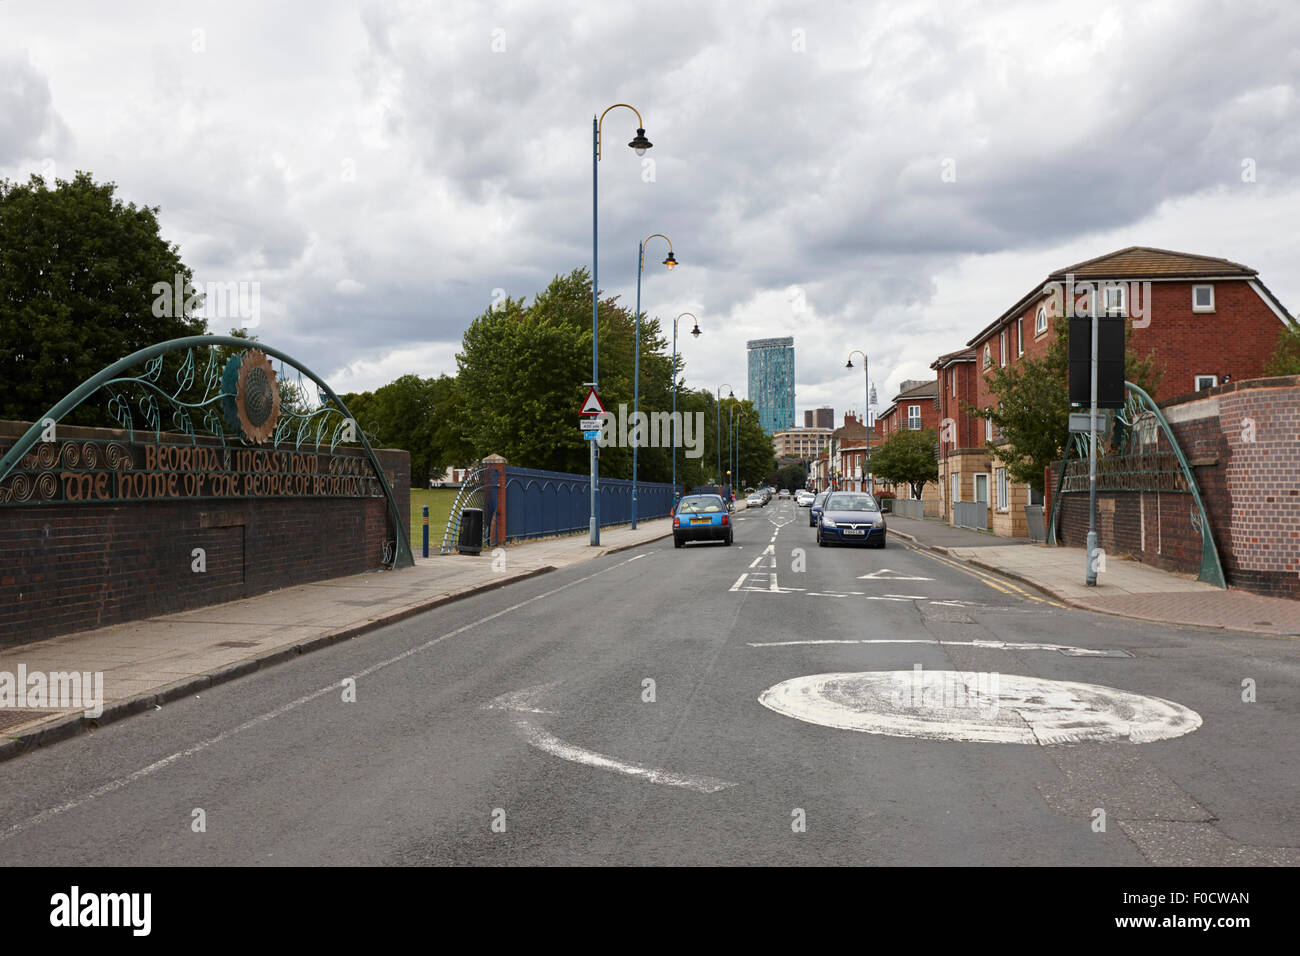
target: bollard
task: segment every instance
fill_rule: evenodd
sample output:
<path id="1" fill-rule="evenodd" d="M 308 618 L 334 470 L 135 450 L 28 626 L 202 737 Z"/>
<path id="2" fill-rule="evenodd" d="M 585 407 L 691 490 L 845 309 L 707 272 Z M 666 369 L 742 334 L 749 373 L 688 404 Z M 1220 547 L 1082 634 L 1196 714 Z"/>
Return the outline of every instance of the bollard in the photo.
<path id="1" fill-rule="evenodd" d="M 424 558 L 429 558 L 429 509 L 427 505 L 422 507 L 423 521 L 423 531 L 422 529 L 423 540 L 422 553 Z"/>

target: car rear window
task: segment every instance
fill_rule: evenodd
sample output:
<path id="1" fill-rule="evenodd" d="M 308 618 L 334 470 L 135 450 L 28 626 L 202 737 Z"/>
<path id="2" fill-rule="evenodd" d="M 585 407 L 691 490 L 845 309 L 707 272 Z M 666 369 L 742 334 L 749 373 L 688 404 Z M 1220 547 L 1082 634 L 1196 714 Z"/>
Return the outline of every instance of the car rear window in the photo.
<path id="1" fill-rule="evenodd" d="M 680 503 L 679 513 L 718 513 L 725 509 L 720 499 L 714 498 L 683 498 Z"/>

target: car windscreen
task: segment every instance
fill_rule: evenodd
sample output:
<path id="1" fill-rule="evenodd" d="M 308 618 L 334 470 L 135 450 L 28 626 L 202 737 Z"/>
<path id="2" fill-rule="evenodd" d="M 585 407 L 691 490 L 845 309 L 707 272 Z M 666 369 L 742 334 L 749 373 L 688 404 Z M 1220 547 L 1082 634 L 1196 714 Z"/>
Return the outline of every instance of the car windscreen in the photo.
<path id="1" fill-rule="evenodd" d="M 825 501 L 828 496 L 824 493 L 816 496 L 813 502 L 814 506 L 821 506 Z"/>
<path id="2" fill-rule="evenodd" d="M 692 498 L 688 497 L 682 499 L 679 506 L 679 513 L 692 514 L 717 513 L 724 510 L 723 502 L 717 498 L 707 497 Z"/>
<path id="3" fill-rule="evenodd" d="M 879 511 L 878 506 L 870 494 L 839 494 L 831 497 L 824 506 L 825 511 Z"/>

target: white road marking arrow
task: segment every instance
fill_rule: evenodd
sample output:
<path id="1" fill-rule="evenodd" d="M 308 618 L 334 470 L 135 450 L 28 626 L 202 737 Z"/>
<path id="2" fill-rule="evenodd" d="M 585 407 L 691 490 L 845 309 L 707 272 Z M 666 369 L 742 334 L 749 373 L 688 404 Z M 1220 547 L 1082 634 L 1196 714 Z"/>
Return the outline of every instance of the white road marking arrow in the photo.
<path id="1" fill-rule="evenodd" d="M 910 576 L 906 576 L 888 569 L 882 569 L 858 577 L 858 579 L 869 580 L 906 581 L 931 581 L 935 579 L 928 577 Z"/>
<path id="2" fill-rule="evenodd" d="M 704 775 L 694 776 L 625 761 L 574 745 L 557 737 L 539 726 L 530 718 L 518 715 L 514 720 L 514 725 L 530 746 L 571 762 L 619 773 L 654 783 L 705 793 L 713 793 L 736 785 L 735 783 Z M 552 682 L 501 695 L 486 705 L 484 709 L 496 709 L 535 714 L 552 713 L 536 706 L 539 698 L 560 682 Z"/>

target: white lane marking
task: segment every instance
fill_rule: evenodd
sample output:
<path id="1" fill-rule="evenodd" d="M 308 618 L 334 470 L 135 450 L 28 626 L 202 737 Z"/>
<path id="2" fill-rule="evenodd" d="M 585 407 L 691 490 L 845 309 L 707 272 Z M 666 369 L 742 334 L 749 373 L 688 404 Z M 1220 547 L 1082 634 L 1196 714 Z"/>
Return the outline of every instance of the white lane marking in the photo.
<path id="1" fill-rule="evenodd" d="M 816 674 L 784 681 L 764 690 L 757 701 L 777 713 L 820 726 L 899 737 L 955 741 L 1049 745 L 1094 741 L 1124 740 L 1139 743 L 1182 736 L 1201 727 L 1201 715 L 1175 702 L 1104 686 L 1015 675 L 918 670 Z"/>
<path id="2" fill-rule="evenodd" d="M 765 557 L 770 557 L 770 562 L 764 566 L 772 567 L 776 567 L 776 560 L 775 556 L 774 545 L 769 545 L 749 566 L 751 569 L 759 566 L 760 562 L 763 562 Z"/>
<path id="3" fill-rule="evenodd" d="M 643 558 L 647 556 L 647 555 L 643 553 L 627 559 L 628 562 L 634 561 Z"/>
<path id="4" fill-rule="evenodd" d="M 734 786 L 734 783 L 707 776 L 692 776 L 624 761 L 576 746 L 553 735 L 526 718 L 517 718 L 514 724 L 530 745 L 553 755 L 572 762 L 607 770 L 642 779 L 655 783 L 706 793 L 712 793 Z"/>
<path id="5" fill-rule="evenodd" d="M 747 647 L 773 647 L 823 645 L 926 645 L 942 647 L 971 647 L 1004 650 L 1034 650 L 1055 651 L 1074 656 L 1112 657 L 1128 653 L 1111 649 L 1099 649 L 1031 642 L 1010 642 L 975 639 L 970 641 L 941 641 L 930 639 L 806 639 L 772 642 L 748 642 Z"/>
<path id="6" fill-rule="evenodd" d="M 541 714 L 548 714 L 554 712 L 537 707 L 541 697 L 558 685 L 560 681 L 555 681 L 500 695 L 484 706 L 484 709 L 494 709 Z"/>
<path id="7" fill-rule="evenodd" d="M 908 581 L 931 581 L 935 579 L 929 577 L 909 576 L 905 576 L 898 572 L 895 572 L 889 569 L 880 569 L 880 570 L 859 576 L 858 579 L 867 580 Z"/>
<path id="8" fill-rule="evenodd" d="M 289 712 L 324 695 L 338 692 L 339 685 L 337 681 L 232 728 L 165 757 L 133 772 L 110 781 L 70 801 L 45 809 L 23 821 L 11 825 L 0 832 L 0 843 L 18 833 L 115 791 L 185 758 L 199 753 L 238 734 Z M 469 623 L 352 674 L 348 675 L 358 680 L 484 624 L 621 567 L 630 562 L 630 558 L 616 564 L 552 589 Z"/>
<path id="9" fill-rule="evenodd" d="M 912 598 L 901 597 L 897 596 L 867 596 L 866 600 L 881 601 L 901 601 L 912 600 Z"/>
<path id="10" fill-rule="evenodd" d="M 748 576 L 748 572 L 742 573 L 735 583 L 728 591 L 734 592 L 740 589 L 741 586 Z"/>

